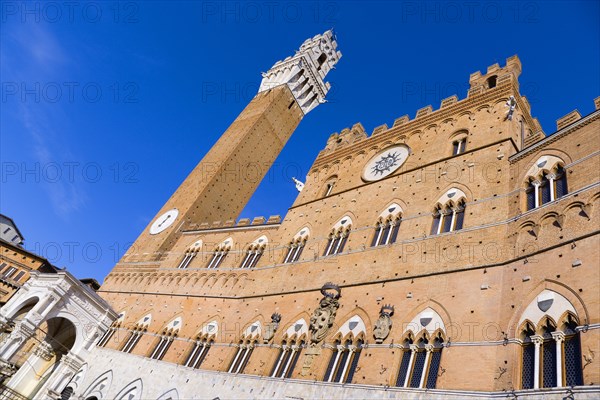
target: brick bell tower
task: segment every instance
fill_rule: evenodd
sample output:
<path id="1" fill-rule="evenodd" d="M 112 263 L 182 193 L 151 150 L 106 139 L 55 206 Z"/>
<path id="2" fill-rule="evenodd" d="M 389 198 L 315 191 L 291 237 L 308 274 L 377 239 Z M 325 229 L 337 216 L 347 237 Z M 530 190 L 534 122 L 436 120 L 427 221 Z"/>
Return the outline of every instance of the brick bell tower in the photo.
<path id="1" fill-rule="evenodd" d="M 123 257 L 122 261 L 131 262 L 160 260 L 162 255 L 169 251 L 184 228 L 204 222 L 235 220 L 243 209 L 294 131 L 304 116 L 324 101 L 330 85 L 324 78 L 341 58 L 341 52 L 337 51 L 337 41 L 332 31 L 327 31 L 305 41 L 295 55 L 277 62 L 263 77 L 258 93 L 251 101 L 169 199 Z M 248 166 L 260 166 L 253 169 L 252 174 L 242 173 Z"/>

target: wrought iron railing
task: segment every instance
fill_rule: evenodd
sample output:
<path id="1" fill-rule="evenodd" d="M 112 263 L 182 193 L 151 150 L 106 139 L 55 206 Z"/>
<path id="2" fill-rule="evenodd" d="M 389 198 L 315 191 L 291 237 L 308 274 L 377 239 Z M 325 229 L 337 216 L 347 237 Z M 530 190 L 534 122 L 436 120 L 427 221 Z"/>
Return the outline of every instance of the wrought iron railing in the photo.
<path id="1" fill-rule="evenodd" d="M 1 383 L 0 384 L 0 400 L 30 400 L 29 398 L 17 392 Z"/>

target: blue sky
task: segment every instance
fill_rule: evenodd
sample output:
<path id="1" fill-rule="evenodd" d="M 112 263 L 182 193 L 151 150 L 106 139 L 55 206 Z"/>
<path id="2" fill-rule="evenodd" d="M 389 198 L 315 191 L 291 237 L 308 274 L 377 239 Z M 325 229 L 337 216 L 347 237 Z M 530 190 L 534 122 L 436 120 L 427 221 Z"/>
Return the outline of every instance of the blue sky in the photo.
<path id="1" fill-rule="evenodd" d="M 1 65 L 0 158 L 1 172 L 0 211 L 15 220 L 26 238 L 26 247 L 79 276 L 102 280 L 171 194 L 255 94 L 263 71 L 295 51 L 306 38 L 334 27 L 343 56 L 336 69 L 327 77 L 333 86 L 328 103 L 318 107 L 303 120 L 241 217 L 284 215 L 297 194 L 290 176 L 303 178 L 330 134 L 360 121 L 368 131 L 405 114 L 414 117 L 416 110 L 430 104 L 437 110 L 440 100 L 454 94 L 465 99 L 469 75 L 518 53 L 523 65 L 521 92 L 527 96 L 547 135 L 555 130 L 555 120 L 576 108 L 584 115 L 593 111 L 593 99 L 600 95 L 600 10 L 598 1 L 388 2 L 315 1 L 199 2 L 35 2 L 1 2 L 0 55 Z"/>

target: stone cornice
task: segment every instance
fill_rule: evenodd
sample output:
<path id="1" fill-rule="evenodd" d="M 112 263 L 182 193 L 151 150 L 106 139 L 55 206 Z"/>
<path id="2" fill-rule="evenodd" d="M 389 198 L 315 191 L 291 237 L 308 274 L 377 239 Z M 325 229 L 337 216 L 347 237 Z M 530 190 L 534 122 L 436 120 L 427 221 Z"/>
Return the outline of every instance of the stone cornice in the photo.
<path id="1" fill-rule="evenodd" d="M 600 110 L 597 110 L 575 122 L 561 129 L 515 154 L 509 157 L 509 161 L 513 163 L 522 159 L 528 155 L 549 144 L 553 143 L 580 128 L 600 118 Z"/>
<path id="2" fill-rule="evenodd" d="M 469 265 L 465 267 L 461 267 L 417 274 L 412 274 L 400 277 L 389 277 L 356 283 L 343 284 L 339 285 L 341 289 L 355 287 L 383 284 L 398 281 L 403 281 L 424 278 L 429 278 L 435 276 L 460 273 L 463 272 L 507 266 L 514 262 L 524 260 L 528 258 L 556 248 L 580 241 L 589 237 L 595 236 L 600 234 L 600 230 L 596 230 L 587 234 L 565 240 L 555 244 L 542 248 L 540 248 L 533 252 L 497 262 L 477 265 Z M 258 294 L 233 296 L 221 295 L 166 292 L 148 291 L 150 292 L 115 290 L 106 290 L 100 289 L 99 292 L 108 293 L 131 294 L 150 295 L 193 298 L 208 298 L 237 300 L 268 297 L 304 293 L 311 293 L 320 291 L 320 288 L 309 288 Z M 249 270 L 245 269 L 244 272 L 260 271 L 260 269 L 255 269 Z"/>

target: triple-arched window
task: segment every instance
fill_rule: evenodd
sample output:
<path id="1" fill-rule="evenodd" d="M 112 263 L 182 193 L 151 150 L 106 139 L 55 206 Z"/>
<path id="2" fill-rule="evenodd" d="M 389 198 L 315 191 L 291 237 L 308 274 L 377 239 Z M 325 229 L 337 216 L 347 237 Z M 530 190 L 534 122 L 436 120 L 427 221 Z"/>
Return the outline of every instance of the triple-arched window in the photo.
<path id="1" fill-rule="evenodd" d="M 342 343 L 339 339 L 334 343 L 334 347 L 324 378 L 324 382 L 351 383 L 358 364 L 359 359 L 363 344 L 363 339 L 358 339 L 354 341 L 350 338 L 348 338 Z"/>
<path id="2" fill-rule="evenodd" d="M 583 385 L 583 371 L 581 357 L 580 333 L 577 327 L 579 323 L 576 313 L 571 303 L 558 293 L 545 289 L 526 309 L 521 320 L 519 335 L 521 342 L 521 385 L 523 389 L 532 389 Z M 536 326 L 532 321 L 540 317 L 539 321 Z"/>
<path id="3" fill-rule="evenodd" d="M 286 253 L 283 263 L 292 263 L 298 261 L 300 257 L 308 239 L 310 233 L 309 228 L 305 227 L 297 233 L 289 244 L 288 250 Z"/>
<path id="4" fill-rule="evenodd" d="M 287 341 L 284 340 L 281 345 L 279 355 L 271 373 L 271 377 L 287 378 L 291 377 L 301 353 L 301 352 L 305 345 L 303 340 L 291 339 Z"/>
<path id="5" fill-rule="evenodd" d="M 407 335 L 403 343 L 402 355 L 399 372 L 396 381 L 396 386 L 400 387 L 423 388 L 431 389 L 435 388 L 440 365 L 444 341 L 442 335 L 439 334 L 431 340 L 426 333 L 422 333 L 417 339 L 411 334 Z"/>
<path id="6" fill-rule="evenodd" d="M 553 156 L 541 156 L 538 160 L 528 171 L 525 191 L 526 195 L 526 206 L 527 210 L 531 210 L 549 202 L 551 202 L 562 197 L 568 193 L 567 180 L 567 176 L 563 161 L 557 157 Z"/>
<path id="7" fill-rule="evenodd" d="M 434 235 L 461 230 L 463 227 L 466 205 L 466 196 L 461 190 L 454 188 L 447 191 L 438 201 L 433 213 L 433 221 L 431 229 L 431 234 Z"/>
<path id="8" fill-rule="evenodd" d="M 209 340 L 205 338 L 204 339 L 196 338 L 196 339 L 187 357 L 184 366 L 194 368 L 199 368 L 202 363 L 206 357 L 210 348 L 214 342 L 214 339 Z"/>
<path id="9" fill-rule="evenodd" d="M 129 353 L 133 350 L 140 340 L 143 335 L 147 330 L 152 318 L 150 314 L 148 314 L 140 319 L 134 326 L 121 349 L 124 353 Z"/>
<path id="10" fill-rule="evenodd" d="M 199 240 L 193 244 L 188 248 L 184 254 L 184 256 L 180 262 L 177 268 L 179 269 L 183 269 L 187 268 L 193 259 L 202 249 L 202 240 Z"/>
<path id="11" fill-rule="evenodd" d="M 232 246 L 233 241 L 232 238 L 228 238 L 217 246 L 207 266 L 208 269 L 215 269 L 219 267 L 229 252 Z"/>
<path id="12" fill-rule="evenodd" d="M 231 373 L 243 373 L 245 368 L 248 363 L 255 346 L 259 342 L 256 340 L 247 339 L 239 342 L 237 351 L 229 367 L 228 372 Z"/>
<path id="13" fill-rule="evenodd" d="M 357 368 L 361 352 L 363 347 L 366 328 L 364 322 L 360 316 L 355 315 L 341 325 L 335 337 L 337 338 L 334 342 L 332 348 L 332 353 L 323 380 L 326 382 L 347 383 L 351 383 Z"/>
<path id="14" fill-rule="evenodd" d="M 121 312 L 118 317 L 111 326 L 103 335 L 99 340 L 97 344 L 98 347 L 105 347 L 114 336 L 116 332 L 120 329 L 125 316 L 125 312 Z M 118 341 L 118 336 L 115 340 Z"/>
<path id="15" fill-rule="evenodd" d="M 205 359 L 214 341 L 214 339 L 218 331 L 218 325 L 217 321 L 213 321 L 204 325 L 201 332 L 196 337 L 191 349 L 185 359 L 184 366 L 198 369 Z"/>
<path id="16" fill-rule="evenodd" d="M 379 217 L 376 225 L 374 234 L 371 243 L 371 247 L 379 246 L 394 243 L 396 242 L 402 219 L 402 209 L 399 205 L 394 203 L 387 208 Z"/>
<path id="17" fill-rule="evenodd" d="M 328 240 L 323 256 L 326 256 L 338 254 L 342 252 L 347 242 L 349 235 L 351 231 L 352 224 L 352 220 L 349 216 L 345 216 L 334 225 L 330 234 Z"/>
<path id="18" fill-rule="evenodd" d="M 400 387 L 415 388 L 426 388 L 431 389 L 435 388 L 441 361 L 442 353 L 445 341 L 445 327 L 440 315 L 431 308 L 427 308 L 420 313 L 407 325 L 402 344 L 402 355 L 400 363 L 400 367 L 396 379 L 396 386 Z"/>
<path id="19" fill-rule="evenodd" d="M 150 359 L 162 360 L 168 350 L 177 336 L 182 325 L 182 321 L 181 317 L 177 317 L 177 318 L 171 321 L 163 330 L 159 340 L 150 354 Z"/>
<path id="20" fill-rule="evenodd" d="M 250 244 L 242 261 L 240 268 L 244 269 L 249 269 L 255 267 L 262 256 L 268 242 L 267 237 L 263 235 Z"/>

